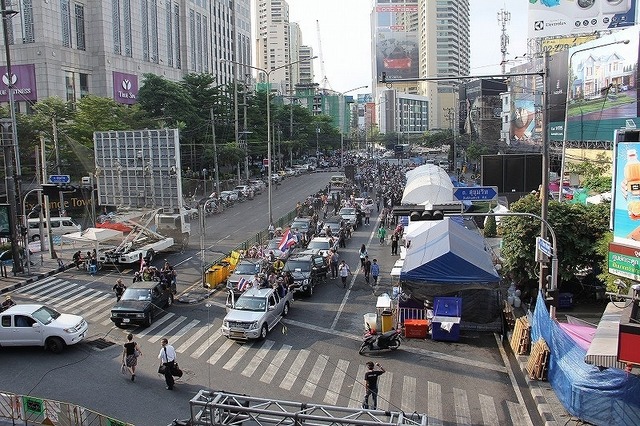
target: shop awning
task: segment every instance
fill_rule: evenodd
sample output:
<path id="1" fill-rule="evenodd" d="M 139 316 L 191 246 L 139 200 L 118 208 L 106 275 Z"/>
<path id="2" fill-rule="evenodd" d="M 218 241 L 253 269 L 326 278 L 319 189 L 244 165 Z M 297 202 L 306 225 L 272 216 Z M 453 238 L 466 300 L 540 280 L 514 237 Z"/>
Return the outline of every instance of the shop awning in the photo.
<path id="1" fill-rule="evenodd" d="M 609 302 L 604 312 L 596 330 L 595 335 L 587 351 L 585 358 L 585 362 L 603 368 L 613 368 L 624 369 L 627 364 L 617 361 L 618 339 L 618 332 L 621 315 L 622 314 L 624 302 L 617 303 Z"/>

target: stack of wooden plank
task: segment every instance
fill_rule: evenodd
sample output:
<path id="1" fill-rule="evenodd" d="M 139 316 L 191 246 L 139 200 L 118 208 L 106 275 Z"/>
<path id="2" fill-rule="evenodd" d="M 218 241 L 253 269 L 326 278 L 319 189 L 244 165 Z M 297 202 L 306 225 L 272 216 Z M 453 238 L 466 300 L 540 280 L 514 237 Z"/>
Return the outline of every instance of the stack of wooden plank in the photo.
<path id="1" fill-rule="evenodd" d="M 523 355 L 528 353 L 530 346 L 530 335 L 531 327 L 526 316 L 524 317 L 516 318 L 513 334 L 512 334 L 510 343 L 513 351 L 516 355 Z"/>
<path id="2" fill-rule="evenodd" d="M 516 320 L 513 306 L 508 303 L 505 299 L 504 303 L 503 314 L 504 315 L 508 330 L 513 330 L 515 325 L 515 320 Z"/>
<path id="3" fill-rule="evenodd" d="M 534 343 L 527 364 L 526 369 L 529 375 L 532 380 L 545 380 L 548 367 L 548 362 L 550 353 L 550 349 L 544 340 L 541 338 Z"/>

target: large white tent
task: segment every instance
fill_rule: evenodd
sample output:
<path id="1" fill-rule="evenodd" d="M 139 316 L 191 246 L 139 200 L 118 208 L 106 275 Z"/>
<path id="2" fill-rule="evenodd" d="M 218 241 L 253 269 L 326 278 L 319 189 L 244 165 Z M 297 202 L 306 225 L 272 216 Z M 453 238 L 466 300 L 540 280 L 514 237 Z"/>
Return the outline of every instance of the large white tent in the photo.
<path id="1" fill-rule="evenodd" d="M 401 204 L 437 204 L 451 202 L 453 199 L 453 185 L 449 176 L 441 167 L 429 164 L 418 167 L 406 173 L 407 181 L 402 197 Z"/>
<path id="2" fill-rule="evenodd" d="M 90 242 L 95 245 L 97 251 L 100 243 L 109 240 L 114 239 L 123 238 L 123 232 L 106 228 L 87 228 L 86 230 L 64 235 L 63 238 L 68 240 L 87 243 Z"/>

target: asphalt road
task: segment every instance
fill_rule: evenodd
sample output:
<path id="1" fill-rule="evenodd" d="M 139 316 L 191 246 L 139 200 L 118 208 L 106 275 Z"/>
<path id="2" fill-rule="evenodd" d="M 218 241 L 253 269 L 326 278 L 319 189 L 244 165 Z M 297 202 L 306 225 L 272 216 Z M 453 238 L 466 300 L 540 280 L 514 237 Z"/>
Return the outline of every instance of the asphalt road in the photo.
<path id="1" fill-rule="evenodd" d="M 375 293 L 357 272 L 359 246 L 366 243 L 370 256 L 379 258 L 383 271 L 389 271 L 394 262 L 388 246 L 379 246 L 373 236 L 373 227 L 359 229 L 340 253 L 352 267 L 354 273 L 346 290 L 335 280 L 328 280 L 318 287 L 311 298 L 296 299 L 288 317 L 271 332 L 265 341 L 244 343 L 226 340 L 218 331 L 225 313 L 223 293 L 216 293 L 208 300 L 195 304 L 175 304 L 149 328 L 123 330 L 112 327 L 108 311 L 115 300 L 110 291 L 116 276 L 132 271 L 103 271 L 94 278 L 73 269 L 17 290 L 13 295 L 17 301 L 41 300 L 63 311 L 83 314 L 90 324 L 90 336 L 87 341 L 69 348 L 61 355 L 54 355 L 36 348 L 3 348 L 0 369 L 3 390 L 76 403 L 136 425 L 165 425 L 175 417 L 184 418 L 189 416 L 188 400 L 202 387 L 247 394 L 259 397 L 360 407 L 364 391 L 362 381 L 365 362 L 370 359 L 381 363 L 388 372 L 381 377 L 379 408 L 429 414 L 429 424 L 440 425 L 468 424 L 524 425 L 541 423 L 529 391 L 494 334 L 463 333 L 459 343 L 436 342 L 429 340 L 406 340 L 397 352 L 379 352 L 366 356 L 358 355 L 357 350 L 363 328 L 363 313 L 375 311 L 377 294 L 391 289 L 385 273 L 379 289 Z M 267 200 L 263 194 L 222 214 L 207 218 L 206 247 L 209 252 L 226 251 L 266 226 Z M 313 174 L 288 180 L 273 194 L 274 218 L 293 209 L 295 203 L 326 184 L 330 174 Z M 163 379 L 156 374 L 161 338 L 167 336 L 178 352 L 178 361 L 185 373 L 172 392 L 165 390 Z M 195 237 L 187 251 L 166 257 L 178 268 L 180 292 L 199 281 L 202 268 Z M 143 350 L 135 384 L 119 373 L 121 346 L 128 331 L 132 331 Z M 102 349 L 90 343 L 99 338 L 114 345 Z"/>

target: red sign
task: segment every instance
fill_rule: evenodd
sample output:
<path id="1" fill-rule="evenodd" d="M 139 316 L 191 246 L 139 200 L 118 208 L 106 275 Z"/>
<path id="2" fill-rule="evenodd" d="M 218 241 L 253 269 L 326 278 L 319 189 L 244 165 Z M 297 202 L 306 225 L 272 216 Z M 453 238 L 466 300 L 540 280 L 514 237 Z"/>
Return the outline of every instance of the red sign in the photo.
<path id="1" fill-rule="evenodd" d="M 262 162 L 263 166 L 268 166 L 269 162 L 269 160 L 267 159 L 263 159 Z"/>

